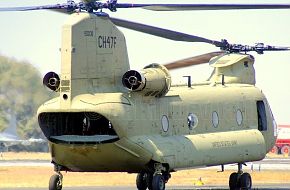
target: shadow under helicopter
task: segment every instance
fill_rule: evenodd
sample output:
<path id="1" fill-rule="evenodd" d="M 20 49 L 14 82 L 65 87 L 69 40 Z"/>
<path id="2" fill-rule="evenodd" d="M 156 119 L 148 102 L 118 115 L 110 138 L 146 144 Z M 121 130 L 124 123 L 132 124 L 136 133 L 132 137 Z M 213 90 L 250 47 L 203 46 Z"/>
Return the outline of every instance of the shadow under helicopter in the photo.
<path id="1" fill-rule="evenodd" d="M 131 187 L 116 187 L 118 186 L 112 187 L 99 186 L 97 187 L 67 187 L 63 189 L 66 190 L 134 190 L 137 188 Z M 210 187 L 206 186 L 196 187 L 170 187 L 170 186 L 166 188 L 169 190 L 228 190 L 228 188 L 224 187 L 216 187 L 212 186 Z M 266 187 L 260 187 L 252 188 L 252 190 L 288 190 L 290 189 L 286 187 L 288 186 L 282 187 L 267 187 L 267 185 L 263 185 Z M 45 190 L 48 188 L 5 188 L 2 190 L 29 190 Z M 281 185 L 279 186 L 283 186 L 285 185 Z M 288 185 L 290 185 L 289 183 Z"/>

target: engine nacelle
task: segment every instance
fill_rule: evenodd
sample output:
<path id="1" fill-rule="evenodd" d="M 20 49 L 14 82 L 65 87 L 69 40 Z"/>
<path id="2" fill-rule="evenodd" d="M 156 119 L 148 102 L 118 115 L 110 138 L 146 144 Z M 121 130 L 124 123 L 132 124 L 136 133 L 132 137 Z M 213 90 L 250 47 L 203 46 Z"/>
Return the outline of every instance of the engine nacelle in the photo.
<path id="1" fill-rule="evenodd" d="M 128 90 L 133 91 L 139 91 L 146 96 L 150 96 L 159 97 L 163 96 L 169 91 L 171 84 L 171 78 L 170 74 L 166 68 L 162 65 L 158 64 L 150 64 L 140 71 L 130 70 L 125 73 L 122 78 L 122 82 L 125 88 L 126 87 Z"/>
<path id="2" fill-rule="evenodd" d="M 60 82 L 60 78 L 59 78 L 58 74 L 57 74 L 54 72 L 49 72 L 44 76 L 43 81 L 43 85 L 47 86 L 47 87 L 53 91 L 57 92 L 58 91 L 59 91 Z"/>

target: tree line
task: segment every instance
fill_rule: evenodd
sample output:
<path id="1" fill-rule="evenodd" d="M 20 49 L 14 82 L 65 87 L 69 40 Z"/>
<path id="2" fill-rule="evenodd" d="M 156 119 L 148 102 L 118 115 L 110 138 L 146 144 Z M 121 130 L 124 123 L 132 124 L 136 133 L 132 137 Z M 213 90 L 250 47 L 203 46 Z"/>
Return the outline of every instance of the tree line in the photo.
<path id="1" fill-rule="evenodd" d="M 24 139 L 35 138 L 44 138 L 39 126 L 38 125 L 36 113 L 39 106 L 47 100 L 52 98 L 53 94 L 47 88 L 42 85 L 42 77 L 40 72 L 33 66 L 29 63 L 25 61 L 17 61 L 16 59 L 3 56 L 0 55 L 0 131 L 2 131 L 9 126 L 9 119 L 11 118 L 11 114 L 15 114 L 16 118 L 17 128 L 17 132 L 20 137 Z M 26 150 L 29 150 L 29 147 L 25 147 Z M 19 146 L 15 148 L 22 149 Z M 33 149 L 33 146 L 30 148 Z"/>

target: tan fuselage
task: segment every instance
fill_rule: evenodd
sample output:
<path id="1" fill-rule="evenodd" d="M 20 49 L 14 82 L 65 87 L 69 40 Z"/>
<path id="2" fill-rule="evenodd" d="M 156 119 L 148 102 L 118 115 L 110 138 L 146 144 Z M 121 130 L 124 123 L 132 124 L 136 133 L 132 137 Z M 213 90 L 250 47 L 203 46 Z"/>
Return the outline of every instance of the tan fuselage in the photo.
<path id="1" fill-rule="evenodd" d="M 248 55 L 230 54 L 214 60 L 215 71 L 208 82 L 190 87 L 184 86 L 170 87 L 170 76 L 163 67 L 154 65 L 141 72 L 143 76 L 140 87 L 136 92 L 129 90 L 122 86 L 122 76 L 130 69 L 126 46 L 125 37 L 106 15 L 97 16 L 93 14 L 81 13 L 71 15 L 62 30 L 63 35 L 61 51 L 62 59 L 59 93 L 59 97 L 45 103 L 38 109 L 38 116 L 40 127 L 48 139 L 53 162 L 63 170 L 76 171 L 118 171 L 137 172 L 152 168 L 153 163 L 162 163 L 169 172 L 179 168 L 196 167 L 233 163 L 240 163 L 262 159 L 275 143 L 275 123 L 266 99 L 260 90 L 254 86 L 255 78 L 252 57 Z M 127 85 L 138 84 L 136 72 L 130 71 L 127 80 L 127 74 L 123 79 Z"/>
<path id="2" fill-rule="evenodd" d="M 203 86 L 181 87 L 173 87 L 165 97 L 159 98 L 153 98 L 141 96 L 136 93 L 129 93 L 86 94 L 77 96 L 72 100 L 70 112 L 96 112 L 106 117 L 112 124 L 119 138 L 116 142 L 100 144 L 74 144 L 49 142 L 54 163 L 64 166 L 73 171 L 120 171 L 137 172 L 146 167 L 150 160 L 168 164 L 171 170 L 179 168 L 198 167 L 231 163 L 240 163 L 262 159 L 271 148 L 275 141 L 274 135 L 273 120 L 265 98 L 259 89 L 250 85 L 232 85 Z M 267 131 L 258 131 L 257 101 L 264 101 L 266 107 L 267 123 Z M 56 98 L 45 104 L 39 110 L 39 114 L 43 112 L 67 112 L 67 109 L 62 110 L 60 106 L 60 99 Z M 191 112 L 196 118 L 194 126 L 189 127 L 188 116 Z M 168 121 L 161 121 L 166 117 Z"/>

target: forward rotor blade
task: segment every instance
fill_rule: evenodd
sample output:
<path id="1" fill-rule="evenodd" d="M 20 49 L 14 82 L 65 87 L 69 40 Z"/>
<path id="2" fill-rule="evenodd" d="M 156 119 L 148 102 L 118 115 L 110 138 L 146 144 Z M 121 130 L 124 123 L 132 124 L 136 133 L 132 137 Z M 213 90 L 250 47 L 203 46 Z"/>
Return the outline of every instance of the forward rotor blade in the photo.
<path id="1" fill-rule="evenodd" d="M 224 54 L 226 53 L 223 51 L 219 51 L 217 52 L 213 52 L 204 54 L 189 58 L 172 62 L 173 63 L 164 64 L 165 67 L 169 70 L 181 68 L 191 66 L 193 65 L 197 65 L 207 63 L 209 62 L 211 58 Z"/>
<path id="2" fill-rule="evenodd" d="M 217 46 L 220 47 L 224 45 L 222 42 L 212 40 L 192 35 L 178 32 L 161 28 L 143 24 L 138 23 L 130 21 L 114 18 L 110 17 L 111 20 L 115 25 L 129 29 L 145 33 L 164 38 L 176 41 L 195 42 L 202 42 L 212 44 Z"/>

